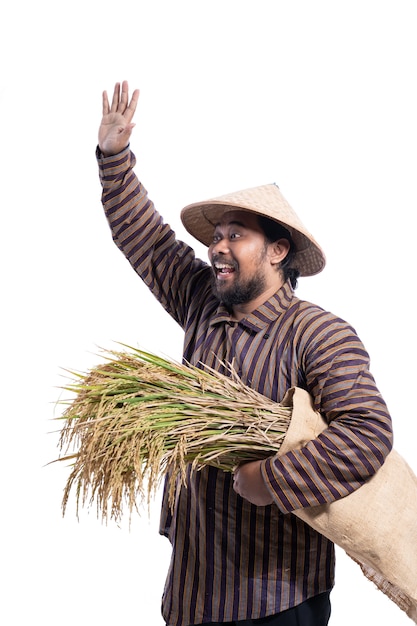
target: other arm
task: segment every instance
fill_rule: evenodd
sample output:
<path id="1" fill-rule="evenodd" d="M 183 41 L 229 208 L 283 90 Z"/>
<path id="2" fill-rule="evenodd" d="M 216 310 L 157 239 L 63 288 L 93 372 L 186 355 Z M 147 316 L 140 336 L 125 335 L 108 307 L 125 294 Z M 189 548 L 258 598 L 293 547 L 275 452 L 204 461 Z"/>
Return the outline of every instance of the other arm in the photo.
<path id="1" fill-rule="evenodd" d="M 259 462 L 242 466 L 235 477 L 235 491 L 255 504 L 269 504 L 272 500 L 284 512 L 331 502 L 347 495 L 361 486 L 379 469 L 392 447 L 392 427 L 389 412 L 369 370 L 369 356 L 351 326 L 327 314 L 323 313 L 317 316 L 317 322 L 313 319 L 306 319 L 304 331 L 311 329 L 311 336 L 305 344 L 300 362 L 306 378 L 306 388 L 314 399 L 315 407 L 330 425 L 321 435 L 300 449 Z M 323 329 L 319 335 L 314 331 L 317 327 Z"/>

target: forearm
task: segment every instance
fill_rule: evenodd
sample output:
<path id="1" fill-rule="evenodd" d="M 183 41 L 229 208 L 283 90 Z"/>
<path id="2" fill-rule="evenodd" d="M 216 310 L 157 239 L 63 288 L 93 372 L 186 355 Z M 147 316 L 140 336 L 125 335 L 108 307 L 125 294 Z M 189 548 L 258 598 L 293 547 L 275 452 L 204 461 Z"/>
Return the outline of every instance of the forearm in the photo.
<path id="1" fill-rule="evenodd" d="M 131 263 L 135 270 L 138 270 L 137 250 L 139 246 L 143 250 L 152 232 L 162 220 L 154 210 L 153 204 L 148 198 L 146 190 L 136 176 L 133 169 L 136 164 L 136 159 L 133 153 L 127 148 L 119 154 L 111 157 L 103 157 L 97 147 L 97 154 L 100 182 L 102 186 L 102 203 L 115 243 Z M 134 229 L 134 237 L 132 237 L 132 229 Z"/>
<path id="2" fill-rule="evenodd" d="M 145 189 L 133 171 L 136 161 L 134 154 L 127 148 L 118 154 L 105 159 L 97 149 L 100 181 L 102 185 L 102 203 L 112 234 L 113 239 L 133 268 L 164 307 L 180 325 L 184 324 L 187 306 L 186 294 L 187 288 L 196 271 L 206 265 L 202 261 L 196 260 L 192 249 L 182 242 L 177 240 L 174 232 L 156 210 Z"/>
<path id="3" fill-rule="evenodd" d="M 347 495 L 362 486 L 381 466 L 392 447 L 392 427 L 389 412 L 367 368 L 366 360 L 359 366 L 356 352 L 355 368 L 347 368 L 347 355 L 343 361 L 339 355 L 339 361 L 332 364 L 325 383 L 321 388 L 320 405 L 319 409 L 329 426 L 324 432 L 300 448 L 266 460 L 261 469 L 263 477 L 277 506 L 284 512 L 290 512 L 296 509 L 330 503 Z M 345 378 L 342 386 L 342 372 Z"/>

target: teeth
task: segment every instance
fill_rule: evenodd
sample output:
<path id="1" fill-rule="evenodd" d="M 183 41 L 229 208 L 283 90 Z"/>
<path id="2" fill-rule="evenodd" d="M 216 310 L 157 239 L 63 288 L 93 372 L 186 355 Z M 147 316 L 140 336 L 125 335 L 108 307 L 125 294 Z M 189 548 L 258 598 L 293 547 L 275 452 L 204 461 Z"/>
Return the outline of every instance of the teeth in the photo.
<path id="1" fill-rule="evenodd" d="M 228 264 L 216 263 L 215 264 L 215 268 L 219 270 L 224 269 L 233 269 L 233 266 Z"/>

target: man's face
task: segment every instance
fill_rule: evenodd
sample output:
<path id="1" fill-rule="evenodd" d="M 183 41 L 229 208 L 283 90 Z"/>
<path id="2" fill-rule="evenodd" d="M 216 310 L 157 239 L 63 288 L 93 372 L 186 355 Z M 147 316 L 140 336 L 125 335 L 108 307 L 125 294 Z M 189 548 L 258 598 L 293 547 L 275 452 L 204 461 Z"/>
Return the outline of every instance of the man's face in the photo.
<path id="1" fill-rule="evenodd" d="M 262 230 L 259 225 L 255 214 L 243 211 L 233 211 L 225 214 L 215 228 L 212 243 L 209 247 L 209 257 L 213 270 L 213 285 L 214 291 L 220 300 L 229 307 L 250 302 L 266 291 L 269 286 L 269 275 L 272 268 L 268 253 L 269 245 Z"/>

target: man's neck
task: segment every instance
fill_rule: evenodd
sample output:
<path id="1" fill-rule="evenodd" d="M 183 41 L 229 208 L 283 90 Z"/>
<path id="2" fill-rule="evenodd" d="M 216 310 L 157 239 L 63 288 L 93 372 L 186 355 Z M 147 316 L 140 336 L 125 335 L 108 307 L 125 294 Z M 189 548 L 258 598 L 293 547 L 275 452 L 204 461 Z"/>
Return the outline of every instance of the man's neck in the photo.
<path id="1" fill-rule="evenodd" d="M 237 321 L 244 319 L 268 300 L 283 286 L 284 282 L 282 281 L 272 286 L 252 301 L 238 305 L 233 306 L 232 314 L 232 318 Z"/>

